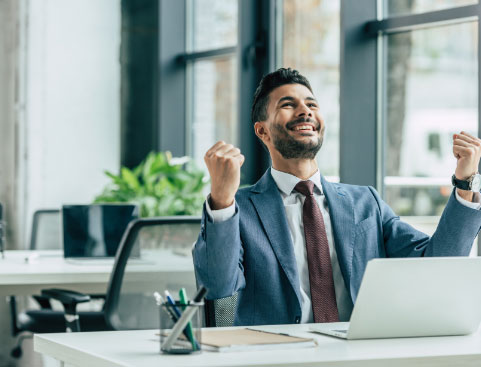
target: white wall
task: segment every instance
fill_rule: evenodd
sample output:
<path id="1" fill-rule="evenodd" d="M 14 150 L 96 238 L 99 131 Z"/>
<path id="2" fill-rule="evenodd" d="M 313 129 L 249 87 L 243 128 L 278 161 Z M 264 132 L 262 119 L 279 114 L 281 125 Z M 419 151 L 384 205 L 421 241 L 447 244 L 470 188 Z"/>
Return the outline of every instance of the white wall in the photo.
<path id="1" fill-rule="evenodd" d="M 105 169 L 118 171 L 120 159 L 120 48 L 121 26 L 120 0 L 36 0 L 27 2 L 26 11 L 28 19 L 25 29 L 25 63 L 23 71 L 25 90 L 25 116 L 21 127 L 23 139 L 20 144 L 23 155 L 19 163 L 21 167 L 19 201 L 23 203 L 24 232 L 23 244 L 27 241 L 32 212 L 37 208 L 59 207 L 64 203 L 89 203 L 108 181 L 103 173 Z"/>

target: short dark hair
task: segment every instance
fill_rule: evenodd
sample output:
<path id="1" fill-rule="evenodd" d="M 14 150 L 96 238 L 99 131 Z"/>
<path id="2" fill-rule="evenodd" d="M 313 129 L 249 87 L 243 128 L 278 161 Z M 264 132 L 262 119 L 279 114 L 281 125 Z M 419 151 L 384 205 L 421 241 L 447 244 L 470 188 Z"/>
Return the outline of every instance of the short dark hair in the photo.
<path id="1" fill-rule="evenodd" d="M 275 89 L 286 84 L 301 84 L 308 88 L 312 94 L 312 89 L 308 80 L 295 69 L 287 68 L 281 68 L 266 75 L 262 78 L 254 95 L 254 99 L 251 112 L 251 118 L 253 123 L 260 121 L 265 121 L 267 118 L 267 108 L 269 101 L 269 94 Z"/>

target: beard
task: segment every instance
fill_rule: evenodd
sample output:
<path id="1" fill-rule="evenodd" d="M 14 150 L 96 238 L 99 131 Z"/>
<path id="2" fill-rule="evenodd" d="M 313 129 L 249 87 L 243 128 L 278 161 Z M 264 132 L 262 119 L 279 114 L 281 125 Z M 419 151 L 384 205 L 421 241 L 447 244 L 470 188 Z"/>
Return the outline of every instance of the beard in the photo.
<path id="1" fill-rule="evenodd" d="M 320 135 L 316 141 L 309 140 L 308 142 L 298 141 L 288 133 L 288 130 L 298 123 L 305 122 L 315 123 L 315 129 L 319 131 L 320 124 L 314 120 L 301 118 L 287 123 L 285 127 L 278 124 L 274 124 L 272 130 L 271 129 L 274 147 L 277 149 L 284 159 L 314 159 L 316 155 L 322 146 L 325 126 L 320 132 Z"/>

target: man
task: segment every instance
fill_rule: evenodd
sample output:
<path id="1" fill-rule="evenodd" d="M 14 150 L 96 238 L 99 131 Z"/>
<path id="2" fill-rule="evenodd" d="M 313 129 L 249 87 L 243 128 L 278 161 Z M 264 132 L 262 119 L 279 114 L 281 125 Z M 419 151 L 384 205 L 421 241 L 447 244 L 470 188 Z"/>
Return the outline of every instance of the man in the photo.
<path id="1" fill-rule="evenodd" d="M 436 231 L 431 238 L 401 221 L 382 200 L 373 188 L 327 182 L 320 174 L 315 158 L 322 144 L 325 124 L 308 80 L 293 69 L 279 69 L 263 78 L 255 94 L 252 112 L 255 133 L 269 151 L 272 165 L 255 185 L 239 190 L 240 171 L 244 158 L 239 149 L 223 142 L 217 142 L 204 156 L 211 178 L 211 193 L 205 204 L 200 234 L 193 251 L 197 281 L 208 289 L 208 299 L 216 299 L 230 296 L 238 291 L 238 303 L 235 318 L 235 325 L 277 324 L 286 323 L 348 321 L 353 307 L 367 263 L 370 259 L 382 257 L 467 256 L 481 225 L 479 192 L 455 189 L 448 202 Z M 462 132 L 453 136 L 453 153 L 457 160 L 455 176 L 460 187 L 467 188 L 477 172 L 481 151 L 481 140 L 466 133 Z"/>

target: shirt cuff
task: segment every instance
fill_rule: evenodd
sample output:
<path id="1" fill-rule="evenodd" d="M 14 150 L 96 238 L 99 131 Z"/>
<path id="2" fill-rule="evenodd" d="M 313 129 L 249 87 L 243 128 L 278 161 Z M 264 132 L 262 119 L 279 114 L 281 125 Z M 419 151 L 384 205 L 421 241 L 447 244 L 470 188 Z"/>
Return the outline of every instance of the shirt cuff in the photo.
<path id="1" fill-rule="evenodd" d="M 206 200 L 206 210 L 209 217 L 214 223 L 218 222 L 222 222 L 227 220 L 231 218 L 235 215 L 235 198 L 232 205 L 226 208 L 217 210 L 212 210 L 209 203 L 210 201 L 210 194 L 209 194 Z"/>
<path id="2" fill-rule="evenodd" d="M 455 190 L 455 194 L 457 201 L 461 204 L 465 206 L 473 209 L 478 210 L 481 208 L 481 197 L 480 193 L 475 192 L 473 195 L 473 202 L 468 201 L 464 199 L 458 194 L 457 190 Z"/>

